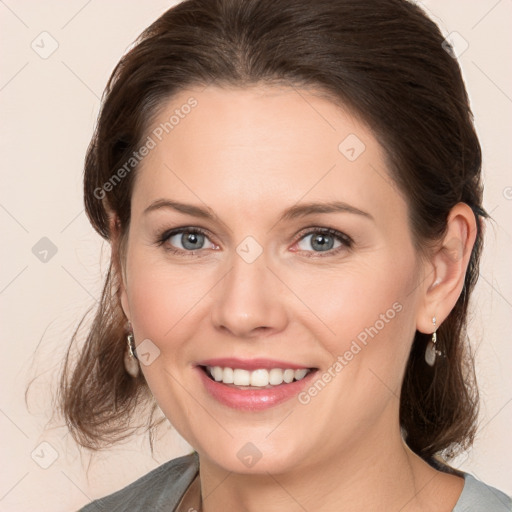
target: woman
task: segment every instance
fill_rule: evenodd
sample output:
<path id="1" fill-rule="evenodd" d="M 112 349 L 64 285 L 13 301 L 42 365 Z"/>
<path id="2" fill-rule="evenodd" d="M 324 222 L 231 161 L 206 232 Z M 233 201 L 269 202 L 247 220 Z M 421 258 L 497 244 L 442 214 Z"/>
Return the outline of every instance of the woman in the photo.
<path id="1" fill-rule="evenodd" d="M 465 331 L 469 297 L 477 279 L 484 217 L 480 177 L 481 155 L 460 70 L 435 24 L 415 5 L 402 0 L 188 0 L 171 9 L 146 30 L 113 72 L 85 164 L 85 204 L 92 225 L 112 246 L 112 260 L 102 300 L 79 360 L 62 375 L 62 407 L 73 435 L 84 446 L 93 447 L 122 438 L 140 406 L 154 402 L 195 451 L 167 463 L 121 491 L 86 506 L 83 510 L 323 511 L 510 510 L 511 499 L 468 474 L 446 467 L 437 456 L 470 446 L 475 433 L 478 399 Z"/>

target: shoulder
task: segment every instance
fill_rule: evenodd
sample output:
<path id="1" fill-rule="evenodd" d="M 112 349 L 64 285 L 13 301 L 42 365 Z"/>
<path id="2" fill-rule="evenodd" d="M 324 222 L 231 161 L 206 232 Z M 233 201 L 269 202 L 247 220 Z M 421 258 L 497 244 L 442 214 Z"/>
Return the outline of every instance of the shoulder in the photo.
<path id="1" fill-rule="evenodd" d="M 512 512 L 512 499 L 503 492 L 480 481 L 470 474 L 464 473 L 465 484 L 461 496 L 452 512 Z"/>
<path id="2" fill-rule="evenodd" d="M 169 511 L 174 509 L 197 473 L 199 466 L 197 452 L 174 459 L 158 467 L 124 488 L 110 495 L 94 501 L 82 508 L 80 512 L 124 511 L 128 510 L 132 512 L 145 511 Z"/>
<path id="3" fill-rule="evenodd" d="M 501 491 L 484 483 L 468 473 L 449 466 L 446 462 L 434 457 L 425 461 L 435 468 L 446 473 L 455 474 L 464 478 L 464 487 L 455 507 L 452 512 L 512 512 L 512 498 Z"/>

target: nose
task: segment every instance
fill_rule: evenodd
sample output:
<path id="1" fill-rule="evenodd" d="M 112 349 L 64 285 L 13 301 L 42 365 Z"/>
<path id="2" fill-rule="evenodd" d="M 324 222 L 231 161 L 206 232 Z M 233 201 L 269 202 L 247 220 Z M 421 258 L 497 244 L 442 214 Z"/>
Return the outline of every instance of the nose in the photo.
<path id="1" fill-rule="evenodd" d="M 287 326 L 288 318 L 284 301 L 285 294 L 281 283 L 267 266 L 264 253 L 250 264 L 237 254 L 233 254 L 233 263 L 230 270 L 214 289 L 212 312 L 211 318 L 216 329 L 227 332 L 236 337 L 249 339 L 282 331 Z"/>

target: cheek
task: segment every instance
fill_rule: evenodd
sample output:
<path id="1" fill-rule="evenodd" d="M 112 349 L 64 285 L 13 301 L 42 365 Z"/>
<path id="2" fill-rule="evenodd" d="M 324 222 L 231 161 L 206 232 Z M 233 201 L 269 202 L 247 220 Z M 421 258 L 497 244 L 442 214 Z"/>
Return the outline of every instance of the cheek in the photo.
<path id="1" fill-rule="evenodd" d="M 189 342 L 197 329 L 196 314 L 198 310 L 197 305 L 210 287 L 205 281 L 197 279 L 195 273 L 170 265 L 162 260 L 156 261 L 153 254 L 141 248 L 135 248 L 129 255 L 128 297 L 136 343 L 149 339 L 158 348 L 157 355 L 149 365 L 142 364 L 141 369 L 153 395 L 165 414 L 180 432 L 187 432 L 186 414 L 190 407 L 189 396 L 182 391 L 183 373 L 190 363 Z"/>
<path id="2" fill-rule="evenodd" d="M 304 297 L 309 308 L 316 318 L 309 323 L 310 329 L 314 329 L 323 346 L 333 357 L 342 356 L 352 366 L 378 367 L 388 375 L 389 379 L 400 379 L 401 371 L 407 358 L 411 340 L 415 330 L 415 294 L 413 293 L 415 280 L 415 261 L 414 254 L 411 250 L 410 254 L 380 254 L 363 265 L 347 265 L 322 276 L 315 286 L 311 286 L 311 278 L 296 279 L 296 289 L 299 296 Z"/>
<path id="3" fill-rule="evenodd" d="M 133 327 L 138 330 L 138 338 L 144 337 L 153 340 L 160 340 L 175 322 L 175 312 L 177 300 L 178 290 L 168 286 L 166 279 L 161 278 L 158 272 L 152 269 L 142 265 L 132 273 L 128 291 Z"/>
<path id="4" fill-rule="evenodd" d="M 305 408 L 319 420 L 334 425 L 334 429 L 349 440 L 356 433 L 373 427 L 387 408 L 396 406 L 412 338 L 415 330 L 415 294 L 410 291 L 414 289 L 414 260 L 402 261 L 391 258 L 381 258 L 380 264 L 371 265 L 338 272 L 308 295 L 308 307 L 321 318 L 322 324 L 316 318 L 308 322 L 308 328 L 315 333 L 327 355 L 325 362 L 327 367 L 318 378 L 327 383 L 325 386 L 315 383 L 301 397 L 303 403 L 312 403 Z M 313 387 L 323 390 L 317 393 Z M 400 273 L 391 270 L 400 268 Z"/>
<path id="5" fill-rule="evenodd" d="M 130 255 L 129 266 L 128 297 L 133 326 L 139 331 L 139 337 L 149 338 L 159 344 L 166 340 L 171 341 L 176 338 L 175 332 L 186 327 L 194 313 L 195 307 L 207 294 L 210 287 L 208 277 L 203 270 L 194 271 L 183 267 L 168 264 L 162 256 L 155 258 L 153 253 L 149 253 L 142 249 L 135 248 Z"/>

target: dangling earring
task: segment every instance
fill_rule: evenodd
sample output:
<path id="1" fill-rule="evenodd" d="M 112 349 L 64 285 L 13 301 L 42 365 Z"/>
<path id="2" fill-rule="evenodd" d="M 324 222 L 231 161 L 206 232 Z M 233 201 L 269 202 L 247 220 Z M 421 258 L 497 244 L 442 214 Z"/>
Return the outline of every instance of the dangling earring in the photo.
<path id="1" fill-rule="evenodd" d="M 127 337 L 127 348 L 124 357 L 124 362 L 125 368 L 128 374 L 134 378 L 138 377 L 140 369 L 136 352 L 133 333 L 129 333 Z"/>
<path id="2" fill-rule="evenodd" d="M 425 360 L 428 365 L 432 367 L 435 365 L 436 356 L 441 356 L 442 352 L 436 349 L 437 336 L 436 333 L 437 328 L 436 325 L 436 317 L 434 316 L 432 320 L 434 327 L 434 332 L 432 333 L 432 337 L 429 341 L 426 348 L 425 353 Z"/>

